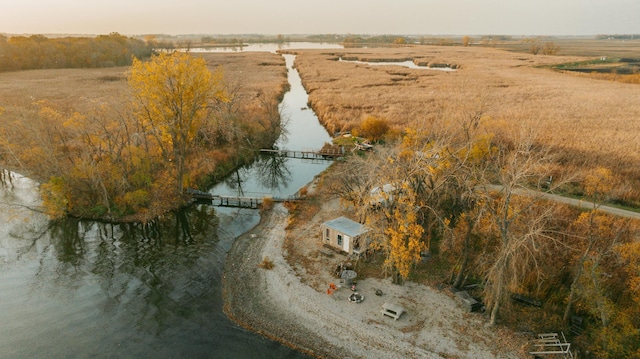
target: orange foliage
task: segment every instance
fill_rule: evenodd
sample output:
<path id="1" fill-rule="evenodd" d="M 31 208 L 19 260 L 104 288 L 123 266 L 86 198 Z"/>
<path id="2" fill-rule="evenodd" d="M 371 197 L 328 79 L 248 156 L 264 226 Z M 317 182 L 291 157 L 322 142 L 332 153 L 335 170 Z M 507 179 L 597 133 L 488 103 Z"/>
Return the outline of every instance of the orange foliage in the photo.
<path id="1" fill-rule="evenodd" d="M 389 237 L 387 245 L 389 254 L 385 261 L 385 265 L 391 268 L 395 268 L 403 279 L 407 279 L 411 271 L 412 266 L 419 262 L 421 254 L 425 247 L 422 237 L 425 229 L 418 223 L 415 203 L 410 196 L 400 196 L 396 201 L 391 214 L 391 223 L 384 231 Z M 409 192 L 409 189 L 405 187 L 403 190 Z"/>
<path id="2" fill-rule="evenodd" d="M 387 121 L 373 116 L 367 116 L 360 124 L 360 129 L 359 134 L 373 141 L 378 141 L 384 138 L 390 129 L 390 127 Z"/>

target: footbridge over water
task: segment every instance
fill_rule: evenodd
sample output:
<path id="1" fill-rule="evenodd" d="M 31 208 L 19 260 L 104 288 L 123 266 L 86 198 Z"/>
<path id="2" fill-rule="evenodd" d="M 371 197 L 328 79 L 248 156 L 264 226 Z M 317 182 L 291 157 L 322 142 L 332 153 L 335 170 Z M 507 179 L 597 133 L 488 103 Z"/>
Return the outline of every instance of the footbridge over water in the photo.
<path id="1" fill-rule="evenodd" d="M 261 149 L 259 153 L 269 154 L 277 156 L 292 158 L 309 159 L 334 160 L 344 157 L 345 153 L 344 147 L 328 147 L 318 150 L 308 150 L 266 149 Z"/>
<path id="2" fill-rule="evenodd" d="M 202 191 L 192 189 L 187 191 L 189 192 L 194 200 L 207 203 L 213 206 L 226 207 L 247 208 L 258 209 L 265 201 L 278 202 L 296 201 L 302 199 L 297 196 L 278 197 L 266 196 L 261 197 L 239 196 L 217 195 Z"/>

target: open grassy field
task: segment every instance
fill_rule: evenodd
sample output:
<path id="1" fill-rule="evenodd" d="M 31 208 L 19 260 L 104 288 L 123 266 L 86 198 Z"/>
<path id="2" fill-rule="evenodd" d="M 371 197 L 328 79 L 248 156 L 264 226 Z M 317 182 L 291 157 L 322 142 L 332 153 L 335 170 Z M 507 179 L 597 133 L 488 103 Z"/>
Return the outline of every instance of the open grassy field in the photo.
<path id="1" fill-rule="evenodd" d="M 564 37 L 546 37 L 538 39 L 539 43 L 543 44 L 548 41 L 553 42 L 558 48 L 557 56 L 579 56 L 594 57 L 635 58 L 640 57 L 640 39 L 620 39 L 608 38 L 599 39 L 591 37 L 575 37 L 568 36 Z M 492 45 L 487 45 L 500 49 L 528 53 L 532 44 L 522 39 L 513 39 L 509 41 L 499 41 Z"/>
<path id="2" fill-rule="evenodd" d="M 53 104 L 57 109 L 81 111 L 100 103 L 107 103 L 127 94 L 127 76 L 128 66 L 96 69 L 50 69 L 0 73 L 0 105 L 8 112 L 12 107 L 27 109 L 33 102 L 44 100 Z M 251 98 L 257 93 L 281 92 L 286 83 L 286 70 L 281 56 L 267 53 L 212 53 L 203 55 L 212 69 L 222 64 L 227 82 L 241 84 L 241 93 Z"/>
<path id="3" fill-rule="evenodd" d="M 122 113 L 121 108 L 131 101 L 127 79 L 129 67 L 113 67 L 94 69 L 50 69 L 0 73 L 0 129 L 1 134 L 8 127 L 23 126 L 27 127 L 38 115 L 40 107 L 35 104 L 43 102 L 66 117 L 75 112 L 87 114 L 102 106 L 110 108 L 114 115 Z M 220 65 L 224 68 L 225 80 L 241 100 L 241 105 L 246 108 L 258 108 L 266 103 L 277 103 L 288 85 L 286 79 L 286 69 L 282 56 L 268 53 L 213 53 L 200 55 L 205 57 L 211 70 Z M 0 152 L 0 161 L 5 161 L 4 165 L 22 172 L 29 172 L 29 168 L 21 168 L 15 163 L 7 163 L 10 156 L 3 158 Z M 40 181 L 47 178 L 38 178 L 38 173 L 27 173 Z M 263 94 L 262 99 L 256 94 Z"/>
<path id="4" fill-rule="evenodd" d="M 552 148 L 561 166 L 588 169 L 598 166 L 608 167 L 624 179 L 615 196 L 619 201 L 638 206 L 640 202 L 640 94 L 640 86 L 574 75 L 550 69 L 551 65 L 589 60 L 588 56 L 556 56 L 534 55 L 491 48 L 470 47 L 412 46 L 402 48 L 350 49 L 329 51 L 309 50 L 299 51 L 296 66 L 310 95 L 309 102 L 329 131 L 342 131 L 356 128 L 362 119 L 370 115 L 385 119 L 398 130 L 408 127 L 425 129 L 454 124 L 470 112 L 482 111 L 487 129 L 501 136 L 508 136 L 524 127 L 535 130 L 539 142 Z M 406 68 L 399 66 L 378 66 L 338 61 L 339 57 L 369 61 L 384 59 L 411 59 L 415 62 L 433 62 L 455 64 L 460 68 L 453 72 Z"/>

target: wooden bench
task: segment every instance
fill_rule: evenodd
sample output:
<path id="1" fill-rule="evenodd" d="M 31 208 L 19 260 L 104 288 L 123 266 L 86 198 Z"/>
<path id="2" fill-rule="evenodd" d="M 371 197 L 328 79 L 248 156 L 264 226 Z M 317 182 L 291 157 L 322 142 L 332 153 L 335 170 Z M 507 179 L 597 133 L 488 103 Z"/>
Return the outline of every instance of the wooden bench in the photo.
<path id="1" fill-rule="evenodd" d="M 469 295 L 468 292 L 464 291 L 459 291 L 455 293 L 460 302 L 462 303 L 468 312 L 472 312 L 479 311 L 482 309 L 483 304 L 479 302 L 474 298 Z"/>
<path id="2" fill-rule="evenodd" d="M 380 312 L 384 315 L 391 317 L 395 320 L 399 319 L 401 315 L 405 312 L 405 309 L 401 306 L 385 302 L 382 306 L 383 310 Z"/>

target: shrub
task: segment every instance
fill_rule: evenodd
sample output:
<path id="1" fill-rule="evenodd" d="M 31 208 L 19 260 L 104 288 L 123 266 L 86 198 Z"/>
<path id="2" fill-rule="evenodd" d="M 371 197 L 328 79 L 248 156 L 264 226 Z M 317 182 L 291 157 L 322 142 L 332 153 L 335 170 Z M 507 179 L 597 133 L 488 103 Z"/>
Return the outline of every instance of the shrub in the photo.
<path id="1" fill-rule="evenodd" d="M 264 210 L 269 210 L 273 208 L 273 206 L 274 202 L 272 198 L 268 197 L 264 197 L 262 201 L 262 202 L 261 208 Z"/>
<path id="2" fill-rule="evenodd" d="M 269 257 L 264 257 L 262 262 L 259 265 L 259 267 L 265 269 L 270 270 L 274 268 L 274 264 L 272 260 L 271 261 Z"/>
<path id="3" fill-rule="evenodd" d="M 387 121 L 373 116 L 368 116 L 361 122 L 360 127 L 360 131 L 361 135 L 373 141 L 378 141 L 382 139 L 386 135 L 390 128 L 390 127 Z"/>

